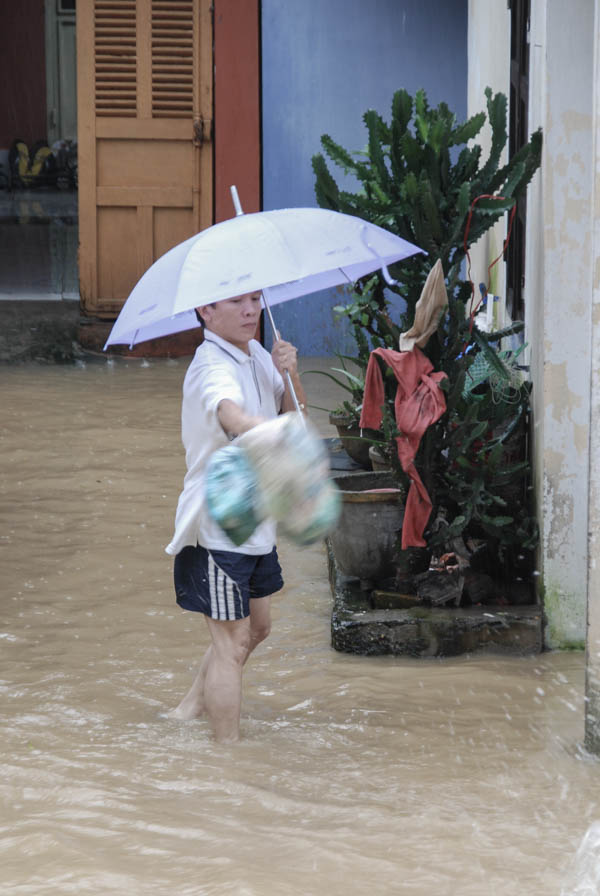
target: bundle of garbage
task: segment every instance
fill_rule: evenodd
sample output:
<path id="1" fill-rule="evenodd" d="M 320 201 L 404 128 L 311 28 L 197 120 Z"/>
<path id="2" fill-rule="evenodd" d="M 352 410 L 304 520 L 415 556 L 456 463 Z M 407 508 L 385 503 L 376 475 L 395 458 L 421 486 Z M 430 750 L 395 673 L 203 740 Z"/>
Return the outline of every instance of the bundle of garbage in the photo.
<path id="1" fill-rule="evenodd" d="M 339 516 L 341 504 L 338 490 L 329 478 L 330 469 L 326 450 L 315 429 L 296 413 L 287 413 L 257 426 L 242 435 L 233 443 L 215 452 L 207 467 L 205 485 L 208 510 L 214 520 L 235 544 L 239 545 L 248 539 L 260 522 L 269 517 L 275 519 L 286 534 L 298 544 L 306 545 L 322 538 L 335 527 Z"/>

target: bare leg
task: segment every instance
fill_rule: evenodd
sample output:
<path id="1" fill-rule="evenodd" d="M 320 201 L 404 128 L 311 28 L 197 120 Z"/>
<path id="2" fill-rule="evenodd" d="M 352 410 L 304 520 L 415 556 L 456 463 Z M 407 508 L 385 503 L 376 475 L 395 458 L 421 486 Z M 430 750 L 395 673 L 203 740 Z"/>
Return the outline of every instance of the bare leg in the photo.
<path id="1" fill-rule="evenodd" d="M 212 645 L 209 645 L 198 670 L 190 689 L 181 701 L 179 705 L 169 713 L 169 716 L 178 720 L 189 721 L 199 717 L 204 713 L 204 684 L 206 672 L 212 649 Z"/>
<path id="2" fill-rule="evenodd" d="M 250 617 L 236 622 L 218 622 L 207 618 L 212 640 L 212 648 L 207 665 L 204 683 L 204 705 L 212 725 L 215 738 L 220 743 L 233 743 L 239 739 L 239 726 L 242 691 L 242 670 L 250 654 L 259 643 L 267 637 L 270 631 L 270 597 L 250 601 Z"/>
<path id="3" fill-rule="evenodd" d="M 262 598 L 250 599 L 250 643 L 248 653 L 248 657 L 257 645 L 267 638 L 271 629 L 271 618 L 270 614 L 271 602 L 271 596 Z"/>
<path id="4" fill-rule="evenodd" d="M 234 621 L 218 621 L 206 617 L 212 640 L 212 649 L 208 660 L 204 682 L 204 707 L 212 726 L 215 739 L 220 743 L 233 743 L 239 739 L 239 726 L 242 690 L 242 668 L 249 654 L 250 642 L 250 618 Z"/>
<path id="5" fill-rule="evenodd" d="M 206 652 L 190 689 L 176 708 L 169 713 L 170 717 L 180 720 L 187 721 L 200 717 L 205 712 L 204 689 L 206 674 L 212 651 L 212 643 Z M 244 660 L 244 664 L 256 646 L 267 637 L 270 631 L 270 613 L 271 597 L 250 600 L 250 639 Z"/>

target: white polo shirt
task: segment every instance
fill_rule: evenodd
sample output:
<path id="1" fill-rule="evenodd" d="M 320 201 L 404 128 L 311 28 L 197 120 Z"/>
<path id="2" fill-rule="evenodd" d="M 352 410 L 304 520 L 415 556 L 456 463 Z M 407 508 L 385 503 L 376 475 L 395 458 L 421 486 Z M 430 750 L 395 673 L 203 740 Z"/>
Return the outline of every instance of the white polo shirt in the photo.
<path id="1" fill-rule="evenodd" d="M 229 443 L 229 438 L 220 425 L 217 415 L 218 404 L 225 399 L 229 399 L 241 407 L 249 414 L 271 419 L 279 414 L 284 388 L 283 380 L 273 363 L 270 354 L 255 340 L 249 341 L 250 356 L 209 330 L 205 330 L 204 342 L 198 347 L 184 379 L 182 411 L 182 438 L 186 454 L 187 473 L 177 507 L 173 539 L 166 549 L 167 554 L 176 555 L 184 546 L 200 544 L 208 549 L 229 551 L 257 555 L 269 553 L 275 544 L 275 522 L 267 520 L 260 524 L 248 541 L 237 547 L 214 522 L 207 512 L 204 491 L 204 472 L 209 458 L 213 452 Z"/>

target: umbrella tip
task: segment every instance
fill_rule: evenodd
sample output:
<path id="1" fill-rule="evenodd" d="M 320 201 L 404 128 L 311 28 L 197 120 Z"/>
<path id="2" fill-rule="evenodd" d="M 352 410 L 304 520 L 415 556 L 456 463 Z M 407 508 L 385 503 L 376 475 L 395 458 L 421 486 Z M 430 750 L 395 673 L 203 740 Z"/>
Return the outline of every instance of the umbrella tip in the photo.
<path id="1" fill-rule="evenodd" d="M 231 185 L 230 190 L 235 211 L 237 216 L 243 215 L 243 212 L 237 189 L 235 185 Z"/>

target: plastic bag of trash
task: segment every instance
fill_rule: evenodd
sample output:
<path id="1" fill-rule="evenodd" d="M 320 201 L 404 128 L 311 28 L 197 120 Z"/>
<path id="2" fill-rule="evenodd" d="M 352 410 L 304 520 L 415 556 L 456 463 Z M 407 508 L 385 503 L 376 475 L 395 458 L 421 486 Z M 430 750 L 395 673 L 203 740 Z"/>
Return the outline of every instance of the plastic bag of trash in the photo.
<path id="1" fill-rule="evenodd" d="M 256 473 L 259 486 L 260 498 L 265 514 L 283 522 L 298 506 L 315 493 L 318 483 L 325 481 L 329 474 L 329 464 L 327 452 L 314 427 L 309 423 L 304 424 L 298 413 L 287 413 L 259 425 L 241 435 L 237 443 L 246 453 Z"/>
<path id="2" fill-rule="evenodd" d="M 240 436 L 237 443 L 247 454 L 249 460 L 256 473 L 258 484 L 258 513 L 271 517 L 278 521 L 286 533 L 297 543 L 308 544 L 325 536 L 336 524 L 340 510 L 339 493 L 329 478 L 330 469 L 327 451 L 315 428 L 296 413 L 287 413 L 257 426 Z"/>
<path id="3" fill-rule="evenodd" d="M 207 465 L 205 479 L 205 493 L 209 514 L 235 545 L 240 546 L 250 537 L 263 518 L 258 511 L 258 485 L 256 475 L 244 451 L 236 445 L 229 445 L 214 452 Z"/>
<path id="4" fill-rule="evenodd" d="M 281 526 L 284 532 L 295 542 L 302 545 L 307 545 L 315 542 L 323 538 L 335 528 L 341 509 L 341 500 L 339 490 L 328 478 L 327 479 L 319 483 L 315 493 L 297 506 L 294 511 L 281 521 Z"/>
<path id="5" fill-rule="evenodd" d="M 329 478 L 329 464 L 327 452 L 315 429 L 309 424 L 305 426 L 298 414 L 289 413 L 260 424 L 239 437 L 234 444 L 218 450 L 212 456 L 207 467 L 205 490 L 209 514 L 235 544 L 239 545 L 248 539 L 260 522 L 269 517 L 277 521 L 289 537 L 299 544 L 306 545 L 322 538 L 335 527 L 341 508 L 339 492 Z"/>

